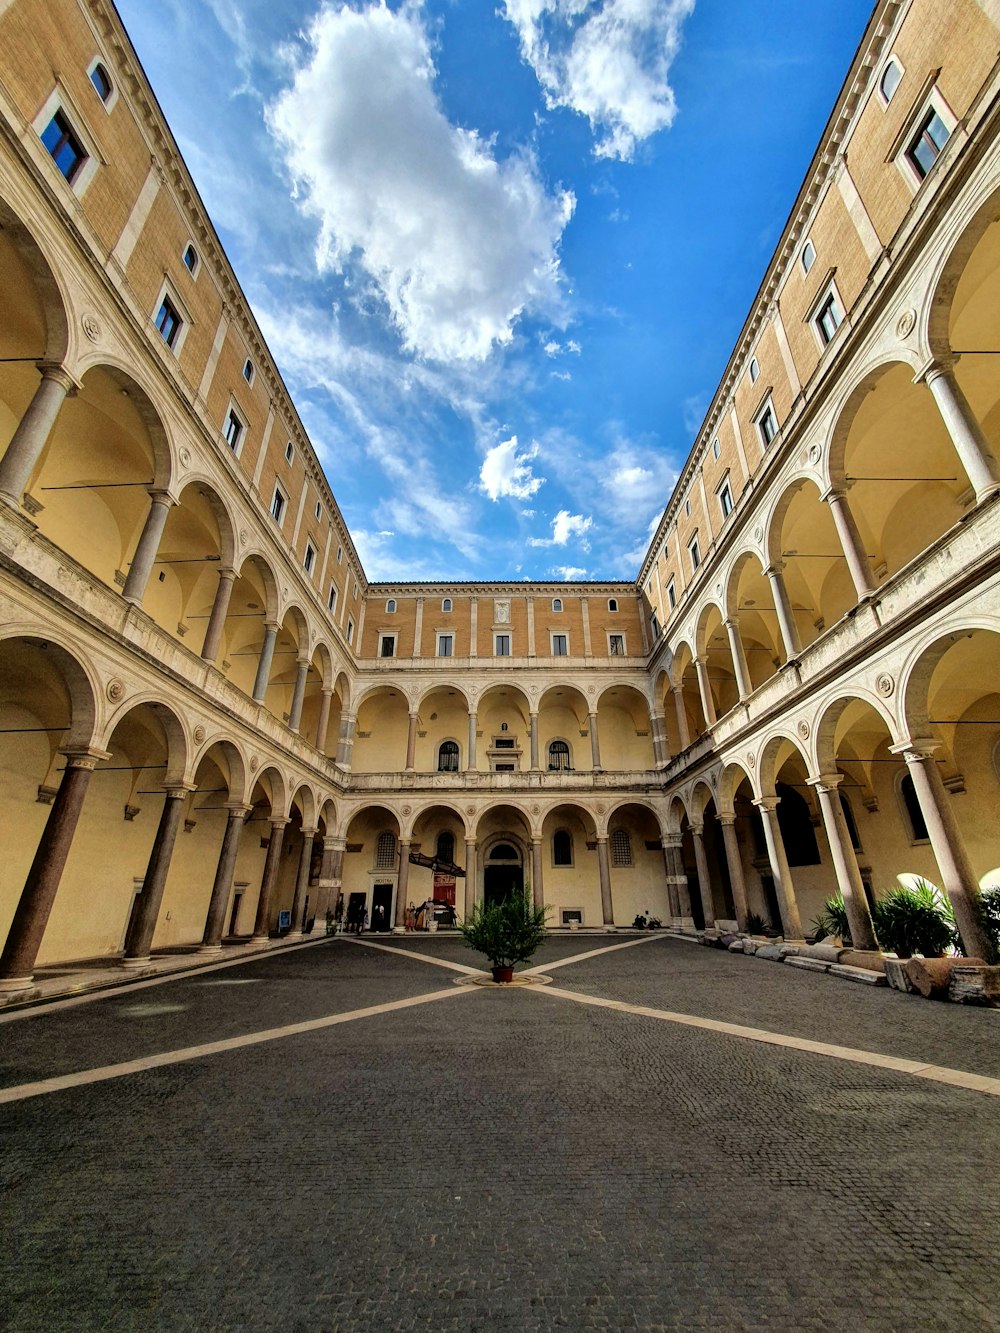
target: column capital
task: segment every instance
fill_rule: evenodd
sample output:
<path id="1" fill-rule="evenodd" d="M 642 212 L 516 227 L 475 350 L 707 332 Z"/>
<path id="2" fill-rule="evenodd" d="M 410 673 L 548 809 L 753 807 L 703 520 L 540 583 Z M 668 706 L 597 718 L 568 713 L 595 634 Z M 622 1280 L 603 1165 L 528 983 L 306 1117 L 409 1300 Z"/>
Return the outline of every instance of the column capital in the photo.
<path id="1" fill-rule="evenodd" d="M 321 692 L 325 696 L 330 696 L 332 697 L 335 692 L 335 686 L 323 686 Z"/>
<path id="2" fill-rule="evenodd" d="M 890 753 L 900 755 L 906 762 L 911 764 L 920 763 L 932 758 L 941 747 L 939 742 L 931 738 L 913 738 L 889 747 Z"/>
<path id="3" fill-rule="evenodd" d="M 165 784 L 163 789 L 166 796 L 171 799 L 177 799 L 185 797 L 189 794 L 197 790 L 197 785 L 193 783 L 178 782 Z"/>
<path id="4" fill-rule="evenodd" d="M 734 826 L 737 818 L 736 813 L 720 813 L 717 814 L 717 820 L 723 827 Z"/>
<path id="5" fill-rule="evenodd" d="M 298 666 L 300 667 L 304 665 L 308 667 L 311 659 L 308 655 L 297 655 L 296 660 Z"/>
<path id="6" fill-rule="evenodd" d="M 157 504 L 162 505 L 167 508 L 173 507 L 177 502 L 175 498 L 166 488 L 158 487 L 151 487 L 147 491 L 151 504 Z"/>
<path id="7" fill-rule="evenodd" d="M 752 803 L 761 810 L 772 813 L 776 810 L 781 798 L 776 795 L 772 795 L 753 799 Z"/>
<path id="8" fill-rule="evenodd" d="M 661 835 L 661 845 L 665 848 L 676 850 L 681 848 L 683 844 L 682 835 L 676 833 Z"/>
<path id="9" fill-rule="evenodd" d="M 723 620 L 723 624 L 726 629 L 738 630 L 739 626 L 739 616 L 736 614 L 730 614 Z"/>
<path id="10" fill-rule="evenodd" d="M 252 807 L 238 800 L 224 802 L 224 806 L 231 815 L 239 815 L 243 817 L 250 813 Z"/>
<path id="11" fill-rule="evenodd" d="M 689 827 L 690 831 L 695 838 L 702 839 L 704 832 L 704 822 L 701 820 L 695 820 L 693 821 L 689 821 Z"/>
<path id="12" fill-rule="evenodd" d="M 820 774 L 819 776 L 806 778 L 807 785 L 814 787 L 821 793 L 835 791 L 844 780 L 844 774 L 838 772 L 834 773 Z"/>
<path id="13" fill-rule="evenodd" d="M 954 369 L 955 359 L 949 354 L 940 354 L 932 357 L 916 371 L 913 377 L 913 384 L 919 384 L 923 382 L 929 385 L 935 380 L 943 376 L 951 376 Z"/>
<path id="14" fill-rule="evenodd" d="M 597 844 L 607 844 L 609 839 L 607 834 L 603 835 L 597 834 L 595 840 Z"/>
<path id="15" fill-rule="evenodd" d="M 49 380 L 56 383 L 70 396 L 76 395 L 81 386 L 81 382 L 68 370 L 60 362 L 41 360 L 35 364 L 43 380 Z"/>
<path id="16" fill-rule="evenodd" d="M 282 829 L 290 823 L 289 817 L 282 816 L 282 817 L 271 818 L 269 822 L 273 830 Z"/>
<path id="17" fill-rule="evenodd" d="M 848 489 L 848 485 L 846 481 L 827 487 L 820 495 L 820 500 L 826 504 L 830 505 L 837 501 L 844 500 Z"/>
<path id="18" fill-rule="evenodd" d="M 316 826 L 309 827 L 307 826 L 303 826 L 301 831 L 304 839 L 313 838 L 318 830 Z"/>
<path id="19" fill-rule="evenodd" d="M 97 764 L 112 758 L 112 753 L 92 747 L 61 747 L 58 752 L 62 755 L 66 762 L 66 767 L 93 771 Z"/>
<path id="20" fill-rule="evenodd" d="M 346 837 L 328 836 L 324 838 L 324 848 L 328 850 L 343 852 L 346 847 Z"/>
<path id="21" fill-rule="evenodd" d="M 543 836 L 540 834 L 531 834 L 530 839 L 533 846 L 541 844 L 543 840 Z"/>
<path id="22" fill-rule="evenodd" d="M 413 841 L 412 837 L 399 837 L 398 842 L 400 848 L 406 847 L 407 848 L 411 847 Z"/>
<path id="23" fill-rule="evenodd" d="M 770 578 L 781 574 L 785 566 L 782 560 L 778 559 L 770 562 L 763 570 L 764 576 Z"/>
<path id="24" fill-rule="evenodd" d="M 220 567 L 217 572 L 220 580 L 233 581 L 237 578 L 237 571 L 231 567 Z"/>

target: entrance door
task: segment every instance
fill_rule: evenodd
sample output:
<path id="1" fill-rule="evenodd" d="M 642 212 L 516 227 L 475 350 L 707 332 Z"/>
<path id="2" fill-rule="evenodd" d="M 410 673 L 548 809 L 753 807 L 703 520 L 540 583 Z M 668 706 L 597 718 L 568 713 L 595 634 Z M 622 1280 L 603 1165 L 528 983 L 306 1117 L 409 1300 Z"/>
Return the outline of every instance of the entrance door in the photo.
<path id="1" fill-rule="evenodd" d="M 514 895 L 523 892 L 523 868 L 518 864 L 513 865 L 487 865 L 484 870 L 484 902 L 486 906 L 505 902 Z"/>
<path id="2" fill-rule="evenodd" d="M 393 885 L 389 883 L 374 884 L 373 893 L 373 901 L 370 928 L 373 932 L 387 932 L 391 930 L 392 923 L 391 916 Z"/>
<path id="3" fill-rule="evenodd" d="M 348 900 L 346 922 L 348 930 L 355 933 L 361 929 L 363 925 L 367 901 L 367 894 L 362 892 L 351 892 Z"/>

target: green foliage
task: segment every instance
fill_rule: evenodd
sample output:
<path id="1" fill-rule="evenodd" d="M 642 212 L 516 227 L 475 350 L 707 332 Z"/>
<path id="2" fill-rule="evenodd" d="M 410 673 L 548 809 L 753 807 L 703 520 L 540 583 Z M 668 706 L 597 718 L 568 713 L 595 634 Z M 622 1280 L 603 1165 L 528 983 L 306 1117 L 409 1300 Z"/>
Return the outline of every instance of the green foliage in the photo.
<path id="1" fill-rule="evenodd" d="M 946 898 L 928 881 L 918 881 L 916 887 L 895 889 L 877 901 L 872 915 L 877 936 L 883 948 L 902 958 L 918 953 L 928 957 L 938 956 L 958 941 L 952 909 Z"/>
<path id="2" fill-rule="evenodd" d="M 528 959 L 547 938 L 545 922 L 549 907 L 534 908 L 529 890 L 519 894 L 515 893 L 505 901 L 487 906 L 479 903 L 475 905 L 471 914 L 458 928 L 468 946 L 485 955 L 493 967 L 509 967 Z"/>
<path id="3" fill-rule="evenodd" d="M 842 895 L 838 894 L 826 900 L 822 911 L 812 924 L 820 937 L 831 936 L 839 937 L 845 945 L 852 945 L 852 940 L 846 907 Z"/>
<path id="4" fill-rule="evenodd" d="M 981 909 L 983 926 L 993 945 L 995 953 L 1000 954 L 1000 886 L 990 885 L 981 890 Z"/>
<path id="5" fill-rule="evenodd" d="M 748 912 L 746 920 L 746 928 L 748 933 L 754 935 L 768 934 L 770 930 L 769 924 L 765 919 L 755 912 Z"/>

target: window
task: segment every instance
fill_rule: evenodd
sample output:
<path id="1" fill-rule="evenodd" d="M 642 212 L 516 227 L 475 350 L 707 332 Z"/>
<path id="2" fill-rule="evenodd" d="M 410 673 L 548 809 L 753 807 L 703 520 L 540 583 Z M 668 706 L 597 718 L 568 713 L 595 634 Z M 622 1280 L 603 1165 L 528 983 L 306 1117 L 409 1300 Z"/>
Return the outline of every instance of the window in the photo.
<path id="1" fill-rule="evenodd" d="M 459 768 L 459 747 L 457 742 L 453 740 L 446 740 L 439 746 L 437 768 L 439 772 L 457 772 Z"/>
<path id="2" fill-rule="evenodd" d="M 178 345 L 183 322 L 180 315 L 168 296 L 164 295 L 155 320 L 156 326 L 167 346 L 173 349 Z"/>
<path id="3" fill-rule="evenodd" d="M 571 767 L 571 759 L 569 745 L 565 740 L 554 740 L 548 745 L 547 771 L 569 771 Z"/>
<path id="4" fill-rule="evenodd" d="M 355 627 L 353 619 L 349 618 L 347 625 L 347 640 L 348 644 L 352 644 L 354 635 Z"/>
<path id="5" fill-rule="evenodd" d="M 759 376 L 759 365 L 757 360 L 755 357 L 751 359 L 749 367 L 749 374 L 751 383 L 755 383 Z"/>
<path id="6" fill-rule="evenodd" d="M 610 844 L 611 862 L 612 866 L 629 866 L 633 865 L 630 837 L 626 830 L 619 828 L 611 831 L 609 840 Z"/>
<path id="7" fill-rule="evenodd" d="M 686 499 L 684 504 L 685 516 L 690 517 L 691 512 L 691 508 L 690 499 Z"/>
<path id="8" fill-rule="evenodd" d="M 199 264 L 199 257 L 194 245 L 189 243 L 186 247 L 183 253 L 183 263 L 192 275 L 196 274 Z"/>
<path id="9" fill-rule="evenodd" d="M 676 607 L 676 591 L 675 582 L 672 577 L 667 586 L 667 594 L 669 605 L 671 610 Z"/>
<path id="10" fill-rule="evenodd" d="M 886 106 L 890 102 L 902 78 L 902 70 L 895 58 L 891 58 L 884 70 L 879 83 L 879 89 Z"/>
<path id="11" fill-rule="evenodd" d="M 285 448 L 284 455 L 286 463 L 291 464 L 294 458 L 294 448 L 292 442 L 288 441 Z"/>
<path id="12" fill-rule="evenodd" d="M 245 380 L 249 385 L 253 383 L 255 373 L 253 364 L 251 359 L 247 358 L 244 364 L 242 373 Z"/>
<path id="13" fill-rule="evenodd" d="M 270 509 L 271 515 L 280 526 L 281 524 L 286 505 L 286 498 L 280 487 L 276 486 L 274 491 Z"/>
<path id="14" fill-rule="evenodd" d="M 385 608 L 387 614 L 394 614 L 397 608 L 396 599 L 388 599 Z"/>
<path id="15" fill-rule="evenodd" d="M 337 550 L 336 557 L 336 561 L 339 565 L 342 561 L 342 546 L 338 545 Z"/>
<path id="16" fill-rule="evenodd" d="M 394 869 L 396 862 L 396 838 L 391 832 L 384 832 L 378 835 L 375 857 L 375 869 Z"/>
<path id="17" fill-rule="evenodd" d="M 836 290 L 830 290 L 824 297 L 814 317 L 813 323 L 823 347 L 828 345 L 842 322 L 843 316 L 837 298 Z"/>
<path id="18" fill-rule="evenodd" d="M 719 501 L 722 511 L 723 517 L 726 518 L 732 513 L 734 506 L 730 485 L 727 479 L 717 491 Z"/>
<path id="19" fill-rule="evenodd" d="M 314 515 L 317 520 L 320 520 L 322 516 L 322 508 L 321 503 L 317 501 L 314 508 Z"/>
<path id="20" fill-rule="evenodd" d="M 397 637 L 395 632 L 389 633 L 382 632 L 379 636 L 379 647 L 378 654 L 380 658 L 393 658 L 396 654 L 396 639 Z"/>
<path id="21" fill-rule="evenodd" d="M 610 598 L 608 602 L 608 609 L 610 613 L 618 613 L 618 601 L 614 598 Z"/>
<path id="22" fill-rule="evenodd" d="M 441 861 L 452 863 L 454 862 L 455 847 L 455 839 L 454 834 L 449 831 L 442 831 L 438 836 L 436 844 L 436 858 Z"/>
<path id="23" fill-rule="evenodd" d="M 244 431 L 244 425 L 234 406 L 230 406 L 223 429 L 223 435 L 230 449 L 237 453 Z"/>
<path id="24" fill-rule="evenodd" d="M 101 62 L 97 60 L 88 72 L 91 82 L 102 102 L 107 106 L 111 100 L 114 92 L 114 86 L 106 69 Z"/>
<path id="25" fill-rule="evenodd" d="M 713 457 L 716 461 L 720 458 L 721 448 L 719 439 L 717 438 L 712 441 L 712 451 Z"/>
<path id="26" fill-rule="evenodd" d="M 950 137 L 950 131 L 936 108 L 932 105 L 925 114 L 916 133 L 911 140 L 907 149 L 906 157 L 921 180 L 925 178 Z"/>
<path id="27" fill-rule="evenodd" d="M 59 170 L 69 183 L 73 185 L 89 156 L 80 139 L 62 110 L 57 110 L 41 134 L 42 141 Z"/>
<path id="28" fill-rule="evenodd" d="M 453 607 L 451 598 L 444 598 L 442 601 L 442 612 L 447 613 L 452 612 Z"/>
<path id="29" fill-rule="evenodd" d="M 551 650 L 553 656 L 568 656 L 568 635 L 559 633 L 553 633 L 551 637 Z"/>
<path id="30" fill-rule="evenodd" d="M 507 633 L 499 633 L 495 635 L 495 656 L 504 656 L 506 657 L 511 655 L 511 636 Z"/>
<path id="31" fill-rule="evenodd" d="M 338 593 L 337 587 L 331 583 L 328 596 L 328 609 L 331 613 L 335 611 L 337 601 Z"/>
<path id="32" fill-rule="evenodd" d="M 552 611 L 556 613 L 561 613 L 563 610 L 563 602 L 561 598 L 554 598 L 552 601 Z"/>
<path id="33" fill-rule="evenodd" d="M 566 830 L 556 830 L 553 835 L 552 842 L 552 866 L 572 866 L 573 862 L 571 834 Z"/>
<path id="34" fill-rule="evenodd" d="M 697 536 L 690 541 L 688 548 L 693 572 L 698 570 L 701 562 L 701 557 L 699 541 Z"/>
<path id="35" fill-rule="evenodd" d="M 657 615 L 654 610 L 651 615 L 651 623 L 654 641 L 658 639 L 661 631 Z"/>
<path id="36" fill-rule="evenodd" d="M 359 587 L 357 582 L 355 580 L 353 587 L 353 595 L 354 599 L 357 599 L 359 595 Z"/>
<path id="37" fill-rule="evenodd" d="M 303 564 L 306 573 L 311 575 L 315 562 L 315 548 L 311 542 L 307 542 Z"/>
<path id="38" fill-rule="evenodd" d="M 437 635 L 437 657 L 449 657 L 453 656 L 454 644 L 454 635 L 450 633 L 439 633 Z"/>
<path id="39" fill-rule="evenodd" d="M 774 440 L 778 430 L 777 420 L 769 398 L 756 418 L 755 423 L 762 443 L 765 448 Z"/>
<path id="40" fill-rule="evenodd" d="M 816 257 L 816 251 L 812 241 L 807 239 L 802 248 L 800 260 L 804 273 L 808 273 L 813 265 Z"/>
<path id="41" fill-rule="evenodd" d="M 620 634 L 609 634 L 609 655 L 614 656 L 626 656 L 624 635 Z"/>

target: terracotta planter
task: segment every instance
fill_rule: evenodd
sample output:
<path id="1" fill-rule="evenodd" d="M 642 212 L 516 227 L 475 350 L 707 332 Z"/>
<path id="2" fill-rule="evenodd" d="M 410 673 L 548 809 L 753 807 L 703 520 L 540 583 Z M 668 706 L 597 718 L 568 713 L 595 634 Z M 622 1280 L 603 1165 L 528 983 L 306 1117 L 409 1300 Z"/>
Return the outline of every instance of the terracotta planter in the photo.
<path id="1" fill-rule="evenodd" d="M 513 980 L 513 967 L 494 966 L 492 969 L 492 978 L 495 983 L 511 983 Z"/>

